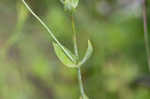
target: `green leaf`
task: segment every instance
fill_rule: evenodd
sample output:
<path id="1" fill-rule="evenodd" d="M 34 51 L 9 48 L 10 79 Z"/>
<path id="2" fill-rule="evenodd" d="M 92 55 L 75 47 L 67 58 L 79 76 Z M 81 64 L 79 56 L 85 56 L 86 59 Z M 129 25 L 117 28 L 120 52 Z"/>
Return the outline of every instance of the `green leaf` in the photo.
<path id="1" fill-rule="evenodd" d="M 88 47 L 84 57 L 79 63 L 78 66 L 79 67 L 85 63 L 91 56 L 93 52 L 93 47 L 91 42 L 90 41 L 89 39 L 88 42 Z"/>
<path id="2" fill-rule="evenodd" d="M 72 61 L 75 65 L 77 62 L 77 56 L 75 55 L 69 50 L 65 47 L 64 46 L 65 51 L 73 58 L 69 60 L 73 60 Z"/>
<path id="3" fill-rule="evenodd" d="M 53 42 L 54 49 L 57 56 L 62 63 L 68 67 L 73 68 L 77 67 L 76 63 L 76 59 L 77 59 L 75 55 L 71 53 L 71 51 L 64 47 L 67 52 L 71 55 L 74 60 L 73 62 L 70 58 L 69 60 L 69 58 L 65 53 L 59 46 L 59 45 Z"/>

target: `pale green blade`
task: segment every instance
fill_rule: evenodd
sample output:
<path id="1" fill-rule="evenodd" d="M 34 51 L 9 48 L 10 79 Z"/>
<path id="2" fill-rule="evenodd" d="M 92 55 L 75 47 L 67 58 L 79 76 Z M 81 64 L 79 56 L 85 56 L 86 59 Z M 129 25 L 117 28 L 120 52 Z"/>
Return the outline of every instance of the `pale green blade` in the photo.
<path id="1" fill-rule="evenodd" d="M 93 52 L 93 47 L 91 42 L 90 41 L 89 39 L 88 42 L 88 47 L 84 57 L 79 63 L 78 66 L 79 67 L 85 63 L 91 56 Z"/>
<path id="2" fill-rule="evenodd" d="M 77 67 L 76 62 L 77 61 L 71 61 L 71 59 L 69 59 L 62 49 L 58 46 L 59 45 L 53 42 L 54 49 L 56 54 L 59 59 L 64 65 L 68 67 L 73 68 Z M 75 59 L 73 60 L 76 60 L 76 56 L 71 53 L 72 52 L 68 50 L 68 49 L 64 47 L 67 52 Z"/>

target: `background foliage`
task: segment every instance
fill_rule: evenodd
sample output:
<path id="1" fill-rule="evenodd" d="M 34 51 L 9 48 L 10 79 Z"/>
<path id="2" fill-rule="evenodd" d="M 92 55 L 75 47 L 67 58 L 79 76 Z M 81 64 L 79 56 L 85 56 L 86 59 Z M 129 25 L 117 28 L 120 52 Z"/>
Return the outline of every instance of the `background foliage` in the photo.
<path id="1" fill-rule="evenodd" d="M 148 77 L 148 69 L 144 43 L 143 25 L 141 13 L 141 0 L 80 0 L 79 7 L 77 8 L 75 20 L 78 33 L 78 42 L 80 54 L 83 56 L 87 46 L 87 41 L 89 38 L 92 42 L 94 47 L 94 54 L 86 64 L 82 68 L 82 75 L 83 77 L 85 90 L 90 99 L 150 99 L 149 84 L 150 82 L 139 83 L 134 81 L 140 77 Z M 75 69 L 67 69 L 57 58 L 52 47 L 51 39 L 48 34 L 34 18 L 26 10 L 20 0 L 1 0 L 0 3 L 0 99 L 79 99 L 80 95 L 77 78 L 77 74 Z M 64 11 L 63 6 L 59 0 L 28 0 L 28 3 L 34 10 L 50 27 L 58 38 L 64 45 L 73 50 L 71 23 L 71 17 L 68 13 Z M 150 0 L 147 3 L 148 21 L 149 23 L 150 7 Z"/>

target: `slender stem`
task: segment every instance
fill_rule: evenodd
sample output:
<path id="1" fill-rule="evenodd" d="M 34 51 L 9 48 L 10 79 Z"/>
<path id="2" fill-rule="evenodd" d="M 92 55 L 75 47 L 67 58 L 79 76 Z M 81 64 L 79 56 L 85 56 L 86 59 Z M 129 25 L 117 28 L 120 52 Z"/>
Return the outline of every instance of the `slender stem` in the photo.
<path id="1" fill-rule="evenodd" d="M 149 44 L 148 33 L 147 20 L 146 6 L 146 1 L 144 0 L 142 0 L 143 9 L 142 13 L 143 11 L 143 17 L 144 31 L 144 38 L 146 51 L 147 56 L 147 60 L 149 69 L 150 71 L 150 53 Z"/>
<path id="2" fill-rule="evenodd" d="M 75 54 L 79 60 L 79 56 L 77 44 L 77 33 L 75 28 L 75 24 L 73 14 L 73 12 L 71 17 L 72 19 L 72 30 L 74 34 L 73 41 L 74 39 L 74 50 Z M 85 93 L 83 85 L 81 72 L 81 68 L 79 66 L 78 71 L 78 78 L 80 89 L 81 95 L 83 99 L 85 99 Z"/>
<path id="3" fill-rule="evenodd" d="M 72 12 L 71 20 L 72 18 L 72 29 L 73 33 L 74 37 L 73 35 L 74 47 L 74 51 L 76 56 L 79 57 L 78 49 L 77 44 L 77 34 L 75 26 L 74 17 Z"/>
<path id="4" fill-rule="evenodd" d="M 78 71 L 78 78 L 80 89 L 81 94 L 83 99 L 85 99 L 85 93 L 82 80 L 81 70 L 79 66 Z"/>
<path id="5" fill-rule="evenodd" d="M 65 50 L 65 48 L 63 46 L 57 39 L 53 33 L 49 28 L 39 17 L 39 16 L 36 15 L 28 5 L 25 1 L 26 0 L 22 0 L 22 1 L 26 7 L 30 12 L 41 24 L 48 32 L 49 34 L 52 38 L 59 46 L 65 53 L 72 61 L 75 61 L 73 57 L 66 51 L 68 50 Z"/>

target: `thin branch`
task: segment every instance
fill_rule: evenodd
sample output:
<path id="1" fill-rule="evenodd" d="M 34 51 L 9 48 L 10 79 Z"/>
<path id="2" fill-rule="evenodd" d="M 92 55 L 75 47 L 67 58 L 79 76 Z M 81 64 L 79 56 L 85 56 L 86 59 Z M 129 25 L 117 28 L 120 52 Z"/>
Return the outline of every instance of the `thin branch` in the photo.
<path id="1" fill-rule="evenodd" d="M 142 0 L 142 4 L 143 8 L 142 13 L 143 11 L 143 17 L 144 31 L 144 38 L 146 51 L 147 56 L 147 60 L 149 69 L 150 71 L 150 52 L 149 45 L 148 32 L 147 20 L 147 16 L 146 5 L 146 1 L 144 0 Z"/>

